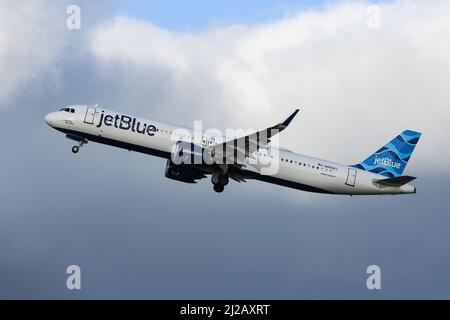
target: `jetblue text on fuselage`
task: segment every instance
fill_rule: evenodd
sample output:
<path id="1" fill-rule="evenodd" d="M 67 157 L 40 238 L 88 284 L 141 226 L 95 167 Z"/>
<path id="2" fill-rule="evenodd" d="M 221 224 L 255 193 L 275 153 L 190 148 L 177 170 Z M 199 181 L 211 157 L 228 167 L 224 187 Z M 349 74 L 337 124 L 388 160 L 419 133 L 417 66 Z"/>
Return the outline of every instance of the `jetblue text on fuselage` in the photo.
<path id="1" fill-rule="evenodd" d="M 154 136 L 157 129 L 154 125 L 149 125 L 145 123 L 139 121 L 134 117 L 123 115 L 118 115 L 112 116 L 114 115 L 105 114 L 103 110 L 97 127 L 100 128 L 103 124 L 106 126 L 113 126 L 120 129 L 125 130 L 131 130 L 132 132 L 136 132 L 142 134 L 147 134 L 150 136 Z"/>

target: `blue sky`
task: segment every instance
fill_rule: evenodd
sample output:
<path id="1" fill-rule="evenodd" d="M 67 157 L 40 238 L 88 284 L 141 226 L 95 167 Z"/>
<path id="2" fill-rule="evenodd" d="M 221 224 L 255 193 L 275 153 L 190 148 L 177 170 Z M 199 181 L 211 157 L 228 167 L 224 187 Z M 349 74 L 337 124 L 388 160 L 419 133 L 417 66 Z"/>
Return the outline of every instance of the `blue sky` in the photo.
<path id="1" fill-rule="evenodd" d="M 342 2 L 341 0 L 250 0 L 243 1 L 239 0 L 214 0 L 210 1 L 198 0 L 185 1 L 181 0 L 158 1 L 156 0 L 120 0 L 116 7 L 117 12 L 133 17 L 149 21 L 161 27 L 174 31 L 195 31 L 202 28 L 213 25 L 217 25 L 247 23 L 257 23 L 271 21 L 286 16 L 297 13 L 302 10 L 319 9 L 323 8 L 326 4 L 334 4 Z M 380 3 L 389 2 L 389 0 L 371 0 L 370 3 Z"/>
<path id="2" fill-rule="evenodd" d="M 316 1 L 310 0 L 297 1 L 293 0 L 255 0 L 243 1 L 239 0 L 219 1 L 208 1 L 198 0 L 186 1 L 176 0 L 166 1 L 144 0 L 134 0 L 130 1 L 121 1 L 117 6 L 117 10 L 122 13 L 129 16 L 150 21 L 159 26 L 165 28 L 172 30 L 196 30 L 203 27 L 216 24 L 226 24 L 243 23 L 262 22 L 275 19 L 302 10 L 314 8 L 319 8 L 325 3 L 335 3 L 340 1 L 334 0 L 328 1 L 318 0 Z"/>

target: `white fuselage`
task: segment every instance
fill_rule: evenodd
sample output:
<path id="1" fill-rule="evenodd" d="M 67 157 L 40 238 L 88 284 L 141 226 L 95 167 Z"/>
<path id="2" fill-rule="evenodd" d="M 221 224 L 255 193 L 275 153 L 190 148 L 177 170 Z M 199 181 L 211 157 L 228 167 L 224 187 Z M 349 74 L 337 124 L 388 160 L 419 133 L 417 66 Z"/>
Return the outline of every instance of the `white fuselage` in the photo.
<path id="1" fill-rule="evenodd" d="M 124 114 L 92 106 L 71 106 L 69 111 L 60 111 L 48 114 L 45 119 L 50 126 L 65 133 L 74 140 L 78 138 L 112 145 L 126 149 L 142 152 L 169 159 L 177 141 L 192 142 L 206 147 L 219 140 L 223 141 L 224 137 L 200 135 L 193 130 L 161 122 L 134 117 L 125 115 L 124 123 L 119 118 Z M 270 147 L 259 149 L 251 158 L 261 159 L 266 167 L 268 163 L 276 164 L 277 170 L 266 175 L 259 161 L 246 160 L 244 168 L 253 173 L 256 179 L 308 191 L 350 195 L 402 194 L 415 193 L 415 187 L 408 184 L 400 187 L 383 187 L 373 181 L 385 178 L 385 177 L 349 166 L 294 153 L 287 150 Z"/>

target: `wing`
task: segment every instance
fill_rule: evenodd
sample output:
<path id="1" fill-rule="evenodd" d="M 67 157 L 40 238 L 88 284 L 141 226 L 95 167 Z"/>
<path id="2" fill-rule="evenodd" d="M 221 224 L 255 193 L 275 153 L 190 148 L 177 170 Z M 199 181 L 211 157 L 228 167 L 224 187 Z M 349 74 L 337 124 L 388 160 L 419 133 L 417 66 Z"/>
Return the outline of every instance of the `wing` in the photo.
<path id="1" fill-rule="evenodd" d="M 262 148 L 266 147 L 271 142 L 270 137 L 271 138 L 287 128 L 299 111 L 297 108 L 286 120 L 266 129 L 241 137 L 230 140 L 212 147 L 213 151 L 217 157 L 221 157 L 224 159 L 224 163 L 243 164 L 246 158 L 252 156 L 252 154 Z"/>

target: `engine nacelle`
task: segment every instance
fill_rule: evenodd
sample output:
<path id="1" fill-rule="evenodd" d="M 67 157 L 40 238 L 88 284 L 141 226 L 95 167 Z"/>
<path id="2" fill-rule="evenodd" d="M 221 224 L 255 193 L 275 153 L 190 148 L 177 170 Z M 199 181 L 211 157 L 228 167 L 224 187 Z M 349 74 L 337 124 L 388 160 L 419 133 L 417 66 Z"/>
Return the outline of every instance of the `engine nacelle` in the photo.
<path id="1" fill-rule="evenodd" d="M 196 183 L 195 179 L 200 179 L 206 177 L 203 173 L 193 166 L 184 164 L 178 165 L 174 163 L 169 159 L 166 164 L 165 173 L 165 177 L 171 179 L 187 183 Z"/>

